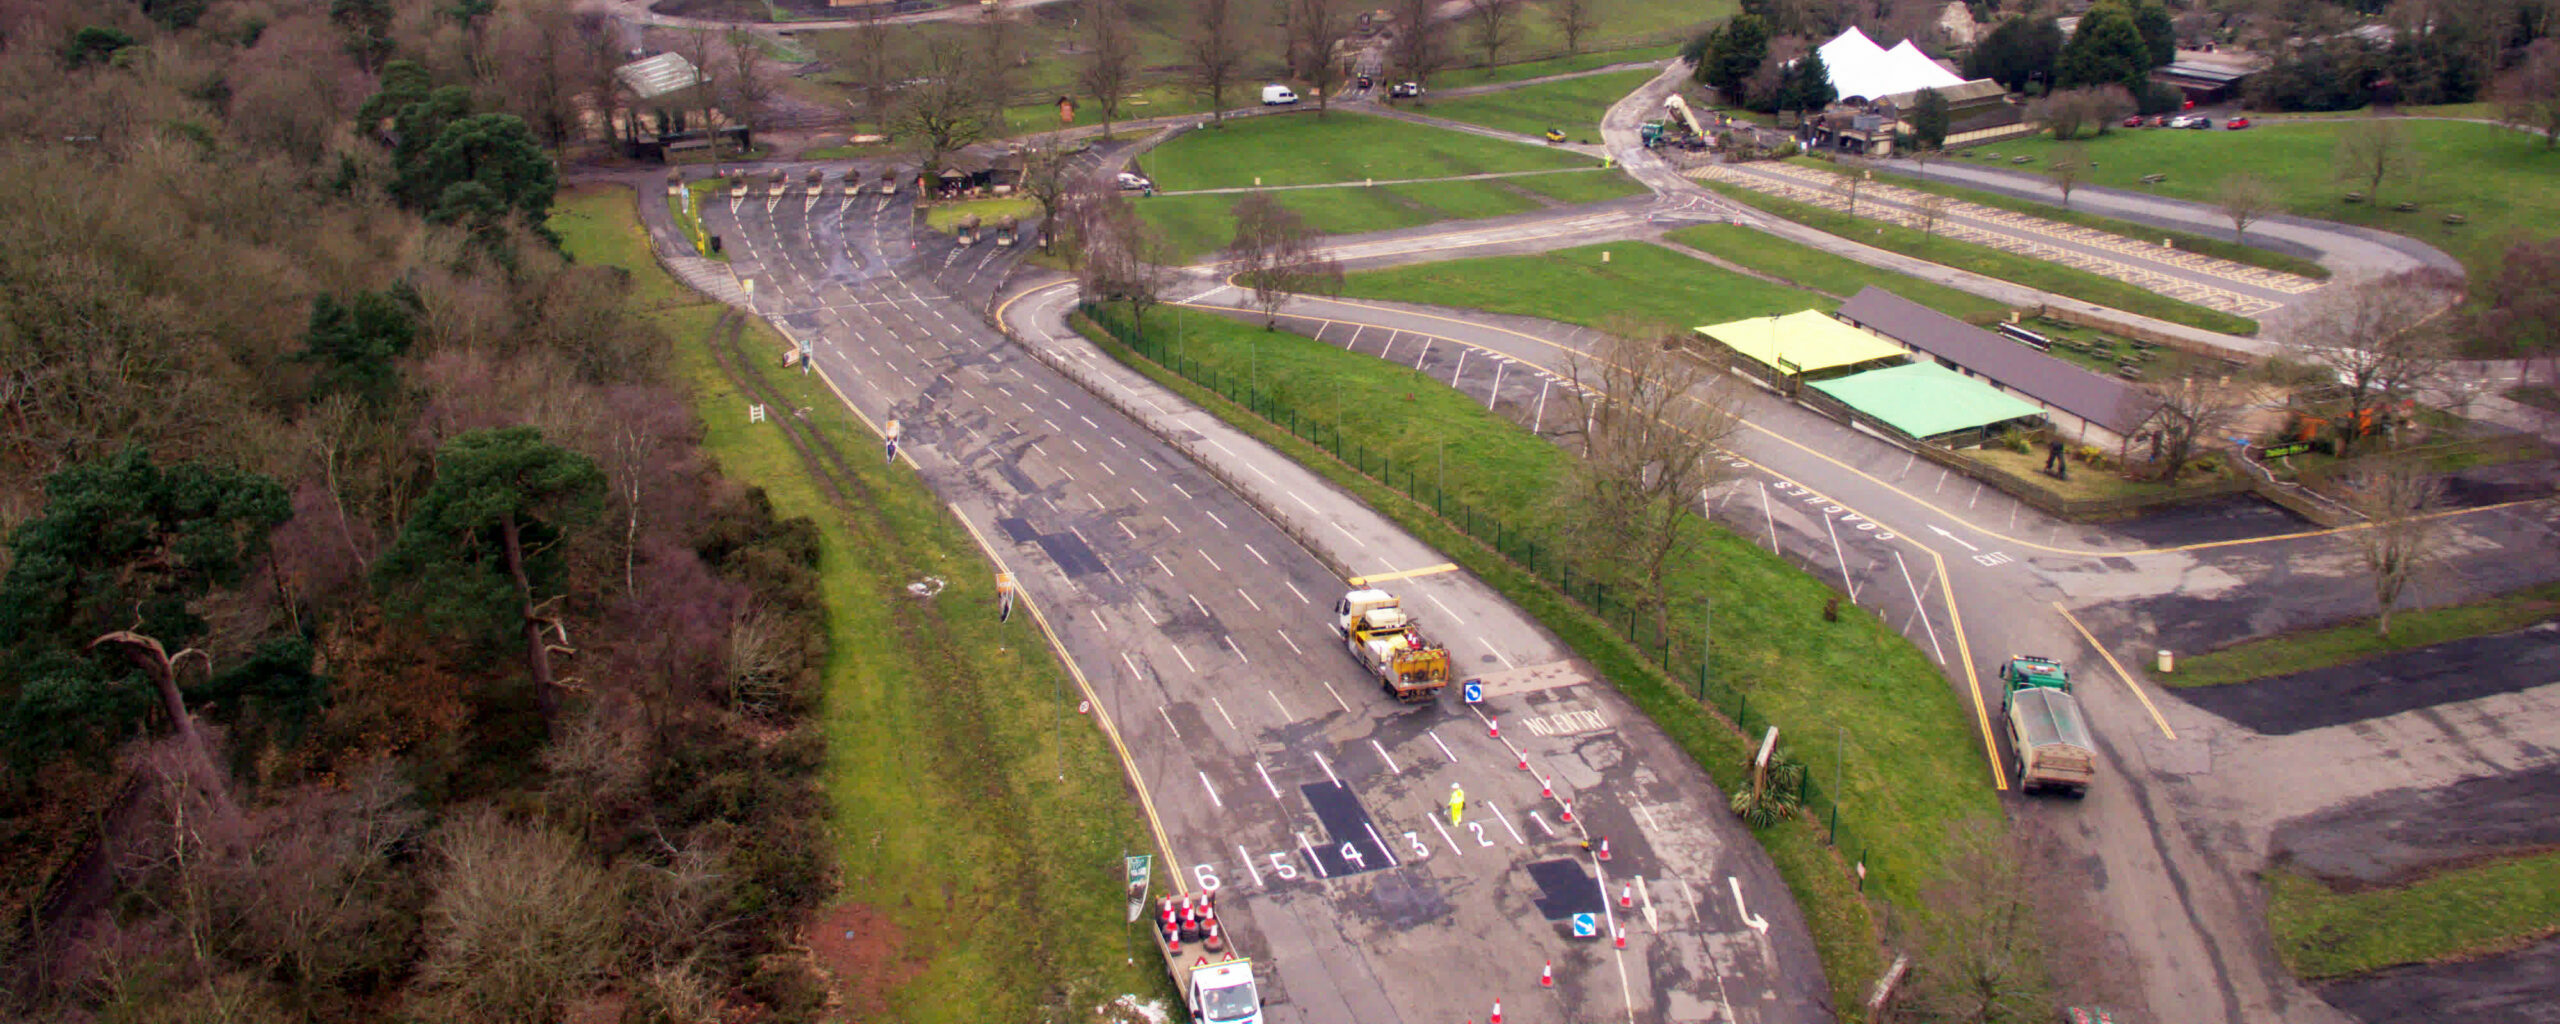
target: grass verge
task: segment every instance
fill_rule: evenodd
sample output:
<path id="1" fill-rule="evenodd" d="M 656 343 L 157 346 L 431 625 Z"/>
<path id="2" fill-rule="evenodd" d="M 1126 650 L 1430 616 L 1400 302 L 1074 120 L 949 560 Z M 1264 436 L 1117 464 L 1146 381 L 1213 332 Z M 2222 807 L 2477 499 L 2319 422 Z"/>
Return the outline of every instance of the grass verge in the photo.
<path id="1" fill-rule="evenodd" d="M 1943 285 L 1876 268 L 1739 225 L 1711 224 L 1675 230 L 1666 236 L 1668 240 L 1705 251 L 1745 267 L 1786 280 L 1802 287 L 1847 299 L 1869 283 L 1953 317 L 1981 322 L 1999 318 L 2010 309 L 2005 304 Z"/>
<path id="2" fill-rule="evenodd" d="M 1749 741 L 1730 719 L 1778 722 L 1796 755 L 1821 766 L 1826 787 L 1836 757 L 1841 768 L 1840 851 L 1870 865 L 1870 892 L 1908 910 L 1936 873 L 1948 822 L 1997 818 L 1968 718 L 1924 655 L 1862 609 L 1846 608 L 1838 625 L 1820 622 L 1819 609 L 1832 592 L 1821 582 L 1724 529 L 1693 519 L 1698 546 L 1677 572 L 1675 605 L 1696 610 L 1712 597 L 1713 618 L 1688 613 L 1674 618 L 1675 670 L 1666 674 L 1652 660 L 1659 645 L 1625 640 L 1605 594 L 1591 605 L 1587 586 L 1568 599 L 1550 576 L 1558 565 L 1552 541 L 1569 519 L 1556 494 L 1571 470 L 1569 453 L 1417 372 L 1285 332 L 1269 332 L 1223 317 L 1171 311 L 1150 318 L 1148 350 L 1183 368 L 1178 374 L 1087 320 L 1078 327 L 1111 354 L 1332 480 L 1495 587 L 1589 660 L 1728 790 L 1741 784 Z M 1803 907 L 1840 1007 L 1855 1008 L 1881 965 L 1872 914 L 1818 827 L 1790 823 L 1758 834 Z M 1694 653 L 1712 629 L 1714 692 L 1740 695 L 1705 707 L 1689 693 L 1700 677 Z M 1359 419 L 1357 442 L 1345 446 L 1331 428 L 1345 412 Z M 1257 415 L 1222 393 L 1244 393 Z M 1257 373 L 1262 387 L 1238 386 Z"/>
<path id="3" fill-rule="evenodd" d="M 1696 326 L 1812 308 L 1827 311 L 1837 308 L 1839 300 L 1724 270 L 1657 245 L 1641 242 L 1617 242 L 1528 255 L 1462 259 L 1347 274 L 1345 296 L 1426 303 L 1545 318 L 1599 329 L 1623 317 L 1684 333 Z"/>
<path id="4" fill-rule="evenodd" d="M 1145 957 L 1129 966 L 1120 894 L 1112 883 L 1122 853 L 1149 849 L 1118 766 L 1099 734 L 1057 704 L 1065 674 L 1027 622 L 995 623 L 992 566 L 914 474 L 878 461 L 879 444 L 817 378 L 764 370 L 783 343 L 757 320 L 744 320 L 749 335 L 718 331 L 725 311 L 677 284 L 652 260 L 624 189 L 584 189 L 565 194 L 552 221 L 577 259 L 631 272 L 631 301 L 679 339 L 677 358 L 703 425 L 703 446 L 730 479 L 763 487 L 780 516 L 809 516 L 821 530 L 822 586 L 832 649 L 826 669 L 827 786 L 844 899 L 868 906 L 896 929 L 879 963 L 854 965 L 903 979 L 888 991 L 886 1018 L 938 1022 L 1046 1018 L 1126 992 L 1161 995 L 1168 984 Z M 929 602 L 910 596 L 904 586 L 930 575 L 949 584 Z M 808 412 L 750 424 L 745 408 L 758 403 Z"/>
<path id="5" fill-rule="evenodd" d="M 1631 70 L 1530 85 L 1428 103 L 1415 109 L 1420 113 L 1536 137 L 1552 127 L 1577 140 L 1597 140 L 1601 118 L 1613 104 L 1658 74 L 1650 70 Z"/>
<path id="6" fill-rule="evenodd" d="M 2331 271 L 2313 260 L 2250 246 L 2239 242 L 2128 221 L 1990 191 L 1974 189 L 1911 175 L 1895 174 L 1878 180 L 1892 185 L 1988 207 L 2022 213 L 2052 221 L 2102 231 L 2147 243 L 2157 239 L 2167 239 L 2175 249 L 2315 279 L 2328 279 Z M 1789 162 L 1836 174 L 1847 172 L 1832 162 L 1800 156 Z"/>
<path id="7" fill-rule="evenodd" d="M 1227 122 L 1225 127 L 1187 132 L 1151 151 L 1142 162 L 1159 187 L 1167 191 L 1445 177 L 1488 172 L 1575 168 L 1594 165 L 1591 159 L 1575 154 L 1384 118 L 1337 111 L 1327 113 L 1248 118 Z"/>
<path id="8" fill-rule="evenodd" d="M 1917 230 L 1783 198 L 1738 185 L 1709 180 L 1707 187 L 1761 210 L 1830 233 L 1920 259 L 2161 320 L 2227 334 L 2248 335 L 2257 332 L 2255 321 L 2158 295 L 2133 284 L 1990 247 L 1927 234 Z"/>
<path id="9" fill-rule="evenodd" d="M 2477 602 L 2395 613 L 2391 637 L 2377 636 L 2372 618 L 2358 618 L 2338 625 L 2256 639 L 2180 660 L 2174 673 L 2160 678 L 2172 687 L 2200 687 L 2240 683 L 2367 659 L 2416 647 L 2519 629 L 2560 614 L 2560 583 L 2550 583 L 2494 596 Z"/>
<path id="10" fill-rule="evenodd" d="M 2510 950 L 2560 931 L 2560 851 L 2547 851 L 2444 870 L 2405 885 L 2341 892 L 2286 868 L 2267 872 L 2269 928 L 2281 959 L 2299 978 L 2316 979 L 2350 976 L 2401 964 L 2454 961 Z"/>
<path id="11" fill-rule="evenodd" d="M 1677 55 L 1679 44 L 1660 44 L 1626 49 L 1609 50 L 1489 67 L 1480 66 L 1442 71 L 1432 77 L 1429 84 L 1436 90 L 1500 83 L 1593 70 L 1617 64 L 1661 60 Z"/>
<path id="12" fill-rule="evenodd" d="M 1298 213 L 1317 231 L 1328 234 L 1346 234 L 1417 226 L 1445 220 L 1496 216 L 1539 208 L 1538 201 L 1501 179 L 1278 190 L 1268 193 L 1284 207 Z M 1134 200 L 1141 218 L 1163 233 L 1187 259 L 1200 256 L 1228 245 L 1234 234 L 1233 206 L 1245 196 L 1239 193 L 1209 193 Z M 1559 174 L 1602 174 L 1596 172 L 1559 172 Z"/>
<path id="13" fill-rule="evenodd" d="M 1023 220 L 1038 214 L 1038 202 L 1028 198 L 996 198 L 936 204 L 927 208 L 926 223 L 929 230 L 951 232 L 963 217 L 974 214 L 979 217 L 982 224 L 991 227 L 1007 214 Z"/>

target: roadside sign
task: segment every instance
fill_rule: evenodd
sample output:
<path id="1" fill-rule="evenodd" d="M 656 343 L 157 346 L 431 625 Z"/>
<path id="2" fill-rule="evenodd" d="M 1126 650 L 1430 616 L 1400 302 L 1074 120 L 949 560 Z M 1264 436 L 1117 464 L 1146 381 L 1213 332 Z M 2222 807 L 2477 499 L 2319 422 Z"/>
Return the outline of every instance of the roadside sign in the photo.
<path id="1" fill-rule="evenodd" d="M 885 431 L 886 461 L 894 462 L 896 458 L 898 445 L 903 432 L 899 420 L 893 419 L 887 422 Z"/>
<path id="2" fill-rule="evenodd" d="M 1577 938 L 1595 938 L 1599 933 L 1598 914 L 1584 912 L 1571 915 L 1571 935 Z"/>
<path id="3" fill-rule="evenodd" d="M 1483 692 L 1481 680 L 1469 679 L 1462 684 L 1462 692 L 1464 703 L 1473 704 L 1481 703 L 1483 699 Z"/>
<path id="4" fill-rule="evenodd" d="M 999 596 L 999 622 L 1009 621 L 1009 617 L 1014 605 L 1017 587 L 1014 576 L 1009 572 L 998 572 L 996 580 L 996 584 Z"/>
<path id="5" fill-rule="evenodd" d="M 1131 923 L 1138 921 L 1143 912 L 1151 876 L 1152 855 L 1125 856 L 1127 881 L 1127 920 Z"/>

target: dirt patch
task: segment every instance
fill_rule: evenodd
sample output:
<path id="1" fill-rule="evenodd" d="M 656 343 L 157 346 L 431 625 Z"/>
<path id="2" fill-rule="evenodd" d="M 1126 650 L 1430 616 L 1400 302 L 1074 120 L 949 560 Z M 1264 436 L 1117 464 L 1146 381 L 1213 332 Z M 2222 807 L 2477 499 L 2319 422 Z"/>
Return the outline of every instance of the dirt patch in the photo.
<path id="1" fill-rule="evenodd" d="M 2271 857 L 2332 887 L 2344 889 L 2403 884 L 2420 876 L 2467 863 L 2560 845 L 2560 765 L 2535 770 L 2473 779 L 2434 789 L 2388 791 L 2279 824 L 2271 835 Z"/>
<path id="2" fill-rule="evenodd" d="M 2547 939 L 2519 950 L 2455 964 L 2419 965 L 2390 969 L 2354 979 L 2326 984 L 2317 990 L 2325 1001 L 2365 1024 L 2560 1024 L 2560 939 Z"/>
<path id="3" fill-rule="evenodd" d="M 817 965 L 828 978 L 831 989 L 847 1020 L 873 1020 L 890 1018 L 890 993 L 925 970 L 927 959 L 907 952 L 902 931 L 877 910 L 866 905 L 849 902 L 820 912 L 808 926 L 805 943 Z"/>
<path id="4" fill-rule="evenodd" d="M 2186 690 L 2179 695 L 2196 706 L 2264 735 L 2283 735 L 2528 689 L 2560 680 L 2560 622 L 2547 622 L 2526 629 L 2428 646 L 2379 657 L 2244 684 Z"/>

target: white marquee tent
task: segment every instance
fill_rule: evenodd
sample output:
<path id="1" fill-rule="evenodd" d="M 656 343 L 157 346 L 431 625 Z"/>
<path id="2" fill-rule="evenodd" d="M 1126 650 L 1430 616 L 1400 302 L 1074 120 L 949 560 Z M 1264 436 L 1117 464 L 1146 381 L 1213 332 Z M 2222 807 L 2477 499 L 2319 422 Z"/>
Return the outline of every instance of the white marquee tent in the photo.
<path id="1" fill-rule="evenodd" d="M 1964 80 L 1932 61 L 1907 39 L 1887 51 L 1853 26 L 1817 49 L 1840 98 L 1858 97 L 1870 99 L 1928 88 L 1946 88 L 1962 84 Z"/>

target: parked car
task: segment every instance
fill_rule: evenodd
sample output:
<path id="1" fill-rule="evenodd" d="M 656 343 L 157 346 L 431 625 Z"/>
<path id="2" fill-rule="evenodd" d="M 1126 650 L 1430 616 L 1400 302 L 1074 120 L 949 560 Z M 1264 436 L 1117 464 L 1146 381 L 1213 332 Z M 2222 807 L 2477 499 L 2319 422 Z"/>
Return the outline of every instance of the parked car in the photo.
<path id="1" fill-rule="evenodd" d="M 2167 118 L 2166 127 L 2174 129 L 2181 129 L 2190 127 L 2192 122 L 2196 120 L 2195 116 L 2182 114 Z"/>
<path id="2" fill-rule="evenodd" d="M 2169 119 L 2167 115 L 2154 115 L 2148 121 L 2148 126 L 2155 128 L 2163 127 L 2167 126 Z"/>
<path id="3" fill-rule="evenodd" d="M 2194 116 L 2186 127 L 2191 129 L 2202 130 L 2214 128 L 2212 118 L 2204 116 Z"/>
<path id="4" fill-rule="evenodd" d="M 2227 121 L 2225 125 L 2225 130 L 2239 130 L 2249 128 L 2251 124 L 2250 119 L 2245 117 L 2235 117 Z"/>
<path id="5" fill-rule="evenodd" d="M 1278 84 L 1269 84 L 1262 87 L 1261 100 L 1263 105 L 1292 105 L 1298 102 L 1298 97 L 1289 86 Z"/>
<path id="6" fill-rule="evenodd" d="M 2131 128 L 2137 128 L 2142 127 L 2144 120 L 2142 116 L 2137 114 L 2126 118 L 2122 123 L 2122 127 Z"/>
<path id="7" fill-rule="evenodd" d="M 1359 90 L 1365 91 L 1371 89 L 1374 83 L 1372 76 L 1367 74 L 1362 74 L 1357 77 L 1356 83 Z"/>
<path id="8" fill-rule="evenodd" d="M 1117 184 L 1120 189 L 1126 191 L 1143 190 L 1152 188 L 1151 180 L 1144 176 L 1136 173 L 1123 171 L 1117 174 Z"/>
<path id="9" fill-rule="evenodd" d="M 1412 81 L 1406 81 L 1395 84 L 1391 90 L 1391 96 L 1395 98 L 1413 98 L 1422 96 L 1426 90 L 1420 83 Z"/>

